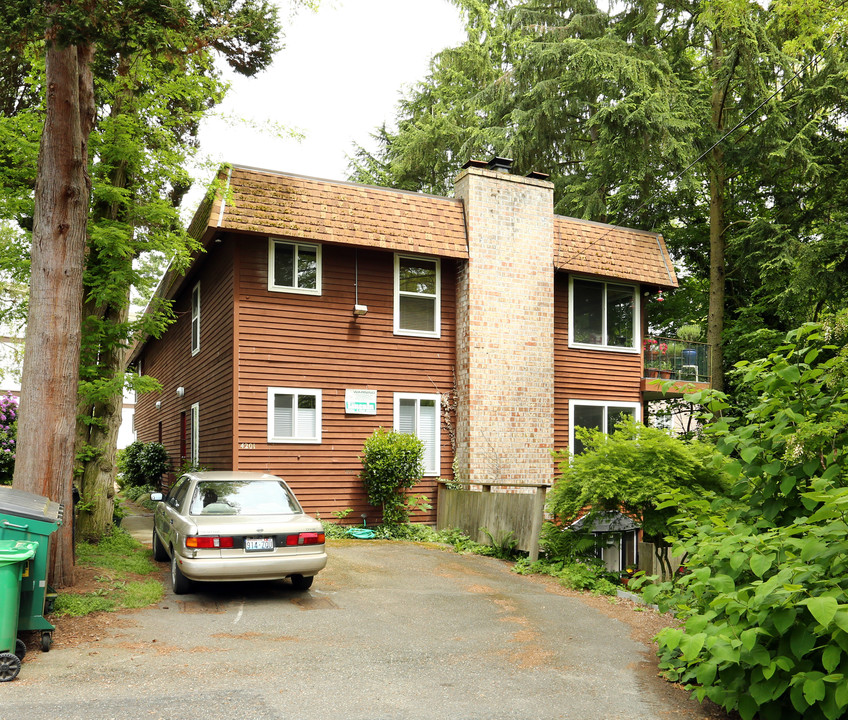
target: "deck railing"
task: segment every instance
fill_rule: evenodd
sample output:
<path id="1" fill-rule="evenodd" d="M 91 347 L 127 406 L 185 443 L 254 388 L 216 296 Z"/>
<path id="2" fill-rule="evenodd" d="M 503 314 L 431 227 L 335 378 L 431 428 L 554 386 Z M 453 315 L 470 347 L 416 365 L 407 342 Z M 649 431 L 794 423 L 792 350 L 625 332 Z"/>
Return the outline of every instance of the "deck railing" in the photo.
<path id="1" fill-rule="evenodd" d="M 684 341 L 676 339 L 659 337 L 644 337 L 643 345 L 644 374 L 646 378 L 656 378 L 709 383 L 711 378 L 710 369 L 710 345 L 699 342 Z"/>

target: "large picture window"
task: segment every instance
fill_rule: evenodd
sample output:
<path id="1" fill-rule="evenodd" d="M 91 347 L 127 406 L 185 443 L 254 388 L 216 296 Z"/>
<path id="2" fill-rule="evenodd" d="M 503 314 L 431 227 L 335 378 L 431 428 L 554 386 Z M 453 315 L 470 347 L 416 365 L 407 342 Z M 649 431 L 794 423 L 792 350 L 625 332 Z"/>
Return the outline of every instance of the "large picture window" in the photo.
<path id="1" fill-rule="evenodd" d="M 288 292 L 321 295 L 321 246 L 313 244 L 285 242 L 271 239 L 269 244 L 268 289 L 279 292 Z"/>
<path id="2" fill-rule="evenodd" d="M 593 281 L 580 278 L 572 278 L 570 284 L 569 319 L 570 345 L 607 349 L 626 350 L 638 352 L 638 340 L 637 324 L 639 316 L 639 300 L 636 286 Z"/>
<path id="3" fill-rule="evenodd" d="M 321 391 L 312 389 L 268 388 L 268 443 L 321 443 Z"/>
<path id="4" fill-rule="evenodd" d="M 410 256 L 396 255 L 394 274 L 395 295 L 394 330 L 396 334 L 432 337 L 440 337 L 440 260 Z"/>
<path id="5" fill-rule="evenodd" d="M 425 475 L 437 477 L 440 473 L 440 433 L 439 414 L 441 398 L 438 394 L 428 394 L 394 393 L 394 429 L 398 432 L 412 434 L 419 438 L 424 446 L 424 461 Z"/>
<path id="6" fill-rule="evenodd" d="M 576 435 L 576 428 L 587 428 L 600 430 L 606 434 L 613 432 L 616 424 L 627 416 L 639 421 L 641 412 L 640 403 L 623 401 L 607 401 L 569 400 L 569 449 L 572 455 L 581 454 L 584 450 L 583 444 Z"/>

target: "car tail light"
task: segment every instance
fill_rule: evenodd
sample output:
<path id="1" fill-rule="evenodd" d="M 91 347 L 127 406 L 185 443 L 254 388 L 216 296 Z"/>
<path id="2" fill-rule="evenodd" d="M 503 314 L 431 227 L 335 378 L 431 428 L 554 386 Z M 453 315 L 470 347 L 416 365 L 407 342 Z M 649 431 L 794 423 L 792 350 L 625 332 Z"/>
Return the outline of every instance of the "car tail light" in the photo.
<path id="1" fill-rule="evenodd" d="M 206 536 L 192 536 L 186 538 L 186 548 L 208 549 L 233 548 L 234 545 L 232 537 Z"/>
<path id="2" fill-rule="evenodd" d="M 325 544 L 325 534 L 316 532 L 304 532 L 298 534 L 288 535 L 286 538 L 286 546 L 308 545 Z"/>

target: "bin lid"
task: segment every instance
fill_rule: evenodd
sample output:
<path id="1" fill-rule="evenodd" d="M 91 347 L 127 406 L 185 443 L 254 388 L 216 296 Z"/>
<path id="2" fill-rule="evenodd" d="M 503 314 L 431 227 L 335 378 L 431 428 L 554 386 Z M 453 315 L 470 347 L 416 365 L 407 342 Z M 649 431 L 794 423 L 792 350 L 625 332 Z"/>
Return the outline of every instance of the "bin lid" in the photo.
<path id="1" fill-rule="evenodd" d="M 0 566 L 25 561 L 31 558 L 36 554 L 39 543 L 35 541 L 9 540 L 0 540 Z"/>
<path id="2" fill-rule="evenodd" d="M 61 510 L 59 503 L 53 502 L 49 498 L 6 486 L 0 486 L 0 514 L 7 514 L 30 519 L 54 523 L 58 522 Z"/>

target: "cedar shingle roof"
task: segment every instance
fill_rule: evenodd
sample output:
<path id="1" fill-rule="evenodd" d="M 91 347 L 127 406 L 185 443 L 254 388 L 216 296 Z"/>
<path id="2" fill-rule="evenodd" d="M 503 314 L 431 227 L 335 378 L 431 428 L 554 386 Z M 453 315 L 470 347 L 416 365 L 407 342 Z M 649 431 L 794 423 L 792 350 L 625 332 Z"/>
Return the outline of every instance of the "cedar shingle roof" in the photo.
<path id="1" fill-rule="evenodd" d="M 229 181 L 230 193 L 225 202 L 223 216 L 220 215 L 220 200 L 212 210 L 209 223 L 224 229 L 298 238 L 319 242 L 339 243 L 391 250 L 460 258 L 467 258 L 463 205 L 458 200 L 349 183 L 335 182 L 272 173 L 234 166 Z"/>
<path id="2" fill-rule="evenodd" d="M 357 184 L 316 179 L 233 165 L 229 176 L 220 178 L 229 189 L 210 204 L 207 200 L 199 209 L 189 231 L 199 239 L 209 229 L 249 232 L 308 240 L 466 259 L 468 255 L 463 206 L 459 200 Z M 566 271 L 639 282 L 665 287 L 677 287 L 677 281 L 670 258 L 660 235 L 644 231 L 555 216 L 555 268 Z"/>
<path id="3" fill-rule="evenodd" d="M 558 269 L 576 273 L 581 273 L 634 281 L 665 287 L 678 287 L 677 278 L 662 236 L 656 233 L 557 216 L 554 221 L 555 243 L 554 265 Z"/>

